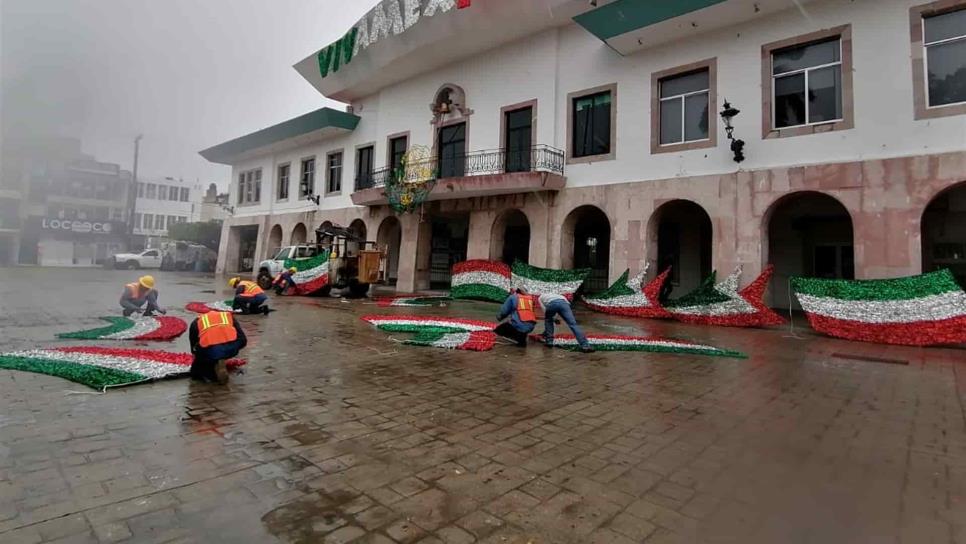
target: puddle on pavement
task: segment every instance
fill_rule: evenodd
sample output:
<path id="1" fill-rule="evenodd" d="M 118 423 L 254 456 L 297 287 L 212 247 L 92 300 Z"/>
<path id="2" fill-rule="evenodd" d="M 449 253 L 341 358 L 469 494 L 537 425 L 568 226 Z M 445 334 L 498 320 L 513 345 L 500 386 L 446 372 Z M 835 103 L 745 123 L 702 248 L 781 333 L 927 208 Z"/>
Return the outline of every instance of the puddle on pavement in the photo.
<path id="1" fill-rule="evenodd" d="M 339 507 L 355 498 L 350 493 L 336 492 L 330 495 L 314 493 L 285 504 L 265 514 L 261 520 L 267 531 L 281 541 L 291 544 L 313 544 L 322 541 L 323 536 L 350 522 Z"/>

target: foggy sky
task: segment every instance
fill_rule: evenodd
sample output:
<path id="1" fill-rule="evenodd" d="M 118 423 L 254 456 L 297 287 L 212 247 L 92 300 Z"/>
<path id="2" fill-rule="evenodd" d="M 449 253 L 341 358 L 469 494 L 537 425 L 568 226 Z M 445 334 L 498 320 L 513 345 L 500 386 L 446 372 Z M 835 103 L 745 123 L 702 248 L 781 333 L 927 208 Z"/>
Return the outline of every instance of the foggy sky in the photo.
<path id="1" fill-rule="evenodd" d="M 27 130 L 81 137 L 84 151 L 102 161 L 119 163 L 123 169 L 131 169 L 134 136 L 143 134 L 138 176 L 198 178 L 204 183 L 216 182 L 225 189 L 230 173 L 229 167 L 207 163 L 197 151 L 324 106 L 342 106 L 324 98 L 291 67 L 294 63 L 343 35 L 377 0 L 0 0 L 0 118 L 6 134 Z"/>

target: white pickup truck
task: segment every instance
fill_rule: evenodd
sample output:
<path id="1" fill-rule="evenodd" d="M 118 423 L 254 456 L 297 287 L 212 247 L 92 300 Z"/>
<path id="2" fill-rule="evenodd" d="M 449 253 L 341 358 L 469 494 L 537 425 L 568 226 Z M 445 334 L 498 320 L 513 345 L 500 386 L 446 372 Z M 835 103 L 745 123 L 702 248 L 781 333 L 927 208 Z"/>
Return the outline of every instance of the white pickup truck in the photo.
<path id="1" fill-rule="evenodd" d="M 283 247 L 277 250 L 273 258 L 265 260 L 260 263 L 258 268 L 257 283 L 264 289 L 270 288 L 273 280 L 283 269 L 285 261 L 289 259 L 295 260 L 315 257 L 318 253 L 318 248 L 313 245 L 300 245 Z"/>
<path id="2" fill-rule="evenodd" d="M 131 253 L 121 253 L 114 255 L 114 268 L 139 269 L 160 269 L 162 265 L 162 252 L 158 249 L 148 249 L 137 254 Z"/>

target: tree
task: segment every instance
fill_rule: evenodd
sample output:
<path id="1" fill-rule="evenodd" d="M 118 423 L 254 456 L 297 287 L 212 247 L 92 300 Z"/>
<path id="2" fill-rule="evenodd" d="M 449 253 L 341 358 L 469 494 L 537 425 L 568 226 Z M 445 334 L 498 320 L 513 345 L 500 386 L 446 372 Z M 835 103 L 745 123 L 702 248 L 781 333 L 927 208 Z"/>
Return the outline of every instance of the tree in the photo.
<path id="1" fill-rule="evenodd" d="M 169 237 L 173 240 L 187 241 L 203 245 L 215 251 L 218 251 L 220 242 L 222 227 L 221 222 L 210 222 L 179 223 L 169 226 L 168 233 Z"/>

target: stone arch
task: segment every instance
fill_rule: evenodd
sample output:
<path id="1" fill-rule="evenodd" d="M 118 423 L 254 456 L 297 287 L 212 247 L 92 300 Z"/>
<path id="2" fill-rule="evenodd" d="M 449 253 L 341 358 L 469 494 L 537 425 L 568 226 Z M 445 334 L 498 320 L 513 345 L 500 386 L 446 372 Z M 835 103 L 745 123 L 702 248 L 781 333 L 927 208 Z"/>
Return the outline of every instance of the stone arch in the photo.
<path id="1" fill-rule="evenodd" d="M 838 198 L 822 192 L 812 191 L 799 191 L 782 196 L 774 201 L 763 216 L 762 233 L 762 249 L 763 265 L 774 264 L 775 273 L 771 291 L 771 303 L 773 307 L 783 308 L 798 307 L 789 291 L 789 278 L 796 276 L 852 279 L 855 275 L 854 248 L 854 223 L 852 215 L 848 209 Z"/>
<path id="2" fill-rule="evenodd" d="M 940 191 L 931 198 L 923 209 L 920 219 L 921 255 L 922 271 L 925 273 L 947 268 L 955 275 L 960 285 L 966 287 L 966 181 L 951 185 Z"/>
<path id="3" fill-rule="evenodd" d="M 609 279 L 610 253 L 613 227 L 606 213 L 595 205 L 582 205 L 571 210 L 562 223 L 561 232 L 561 267 L 565 269 L 576 268 L 591 268 L 592 272 L 584 284 L 584 289 L 590 293 L 608 288 Z"/>
<path id="4" fill-rule="evenodd" d="M 348 230 L 362 239 L 365 240 L 368 235 L 368 230 L 364 221 L 357 218 L 350 223 Z M 357 256 L 360 250 L 364 248 L 364 244 L 355 242 L 349 242 L 347 245 L 348 256 Z"/>
<path id="5" fill-rule="evenodd" d="M 305 244 L 307 240 L 307 231 L 306 227 L 304 223 L 299 222 L 294 228 L 292 232 L 291 241 L 291 245 L 298 245 Z"/>
<path id="6" fill-rule="evenodd" d="M 529 263 L 531 235 L 531 227 L 529 219 L 523 211 L 515 207 L 504 211 L 498 215 L 494 221 L 491 229 L 489 259 L 495 261 L 500 261 L 511 265 L 514 261 L 519 260 L 525 263 Z"/>
<path id="7" fill-rule="evenodd" d="M 683 295 L 697 287 L 712 272 L 714 230 L 710 215 L 705 208 L 696 202 L 685 199 L 675 199 L 660 204 L 651 215 L 647 224 L 647 249 L 648 261 L 654 267 L 651 272 L 657 274 L 670 267 L 669 283 L 676 295 Z"/>
<path id="8" fill-rule="evenodd" d="M 398 278 L 398 273 L 402 240 L 402 225 L 398 218 L 394 216 L 387 216 L 380 224 L 377 230 L 376 242 L 379 247 L 386 252 L 386 261 L 384 273 L 385 282 L 389 285 L 396 285 Z"/>
<path id="9" fill-rule="evenodd" d="M 269 235 L 268 248 L 269 256 L 274 257 L 277 253 L 279 249 L 283 244 L 283 231 L 281 225 L 276 224 L 272 228 Z"/>

